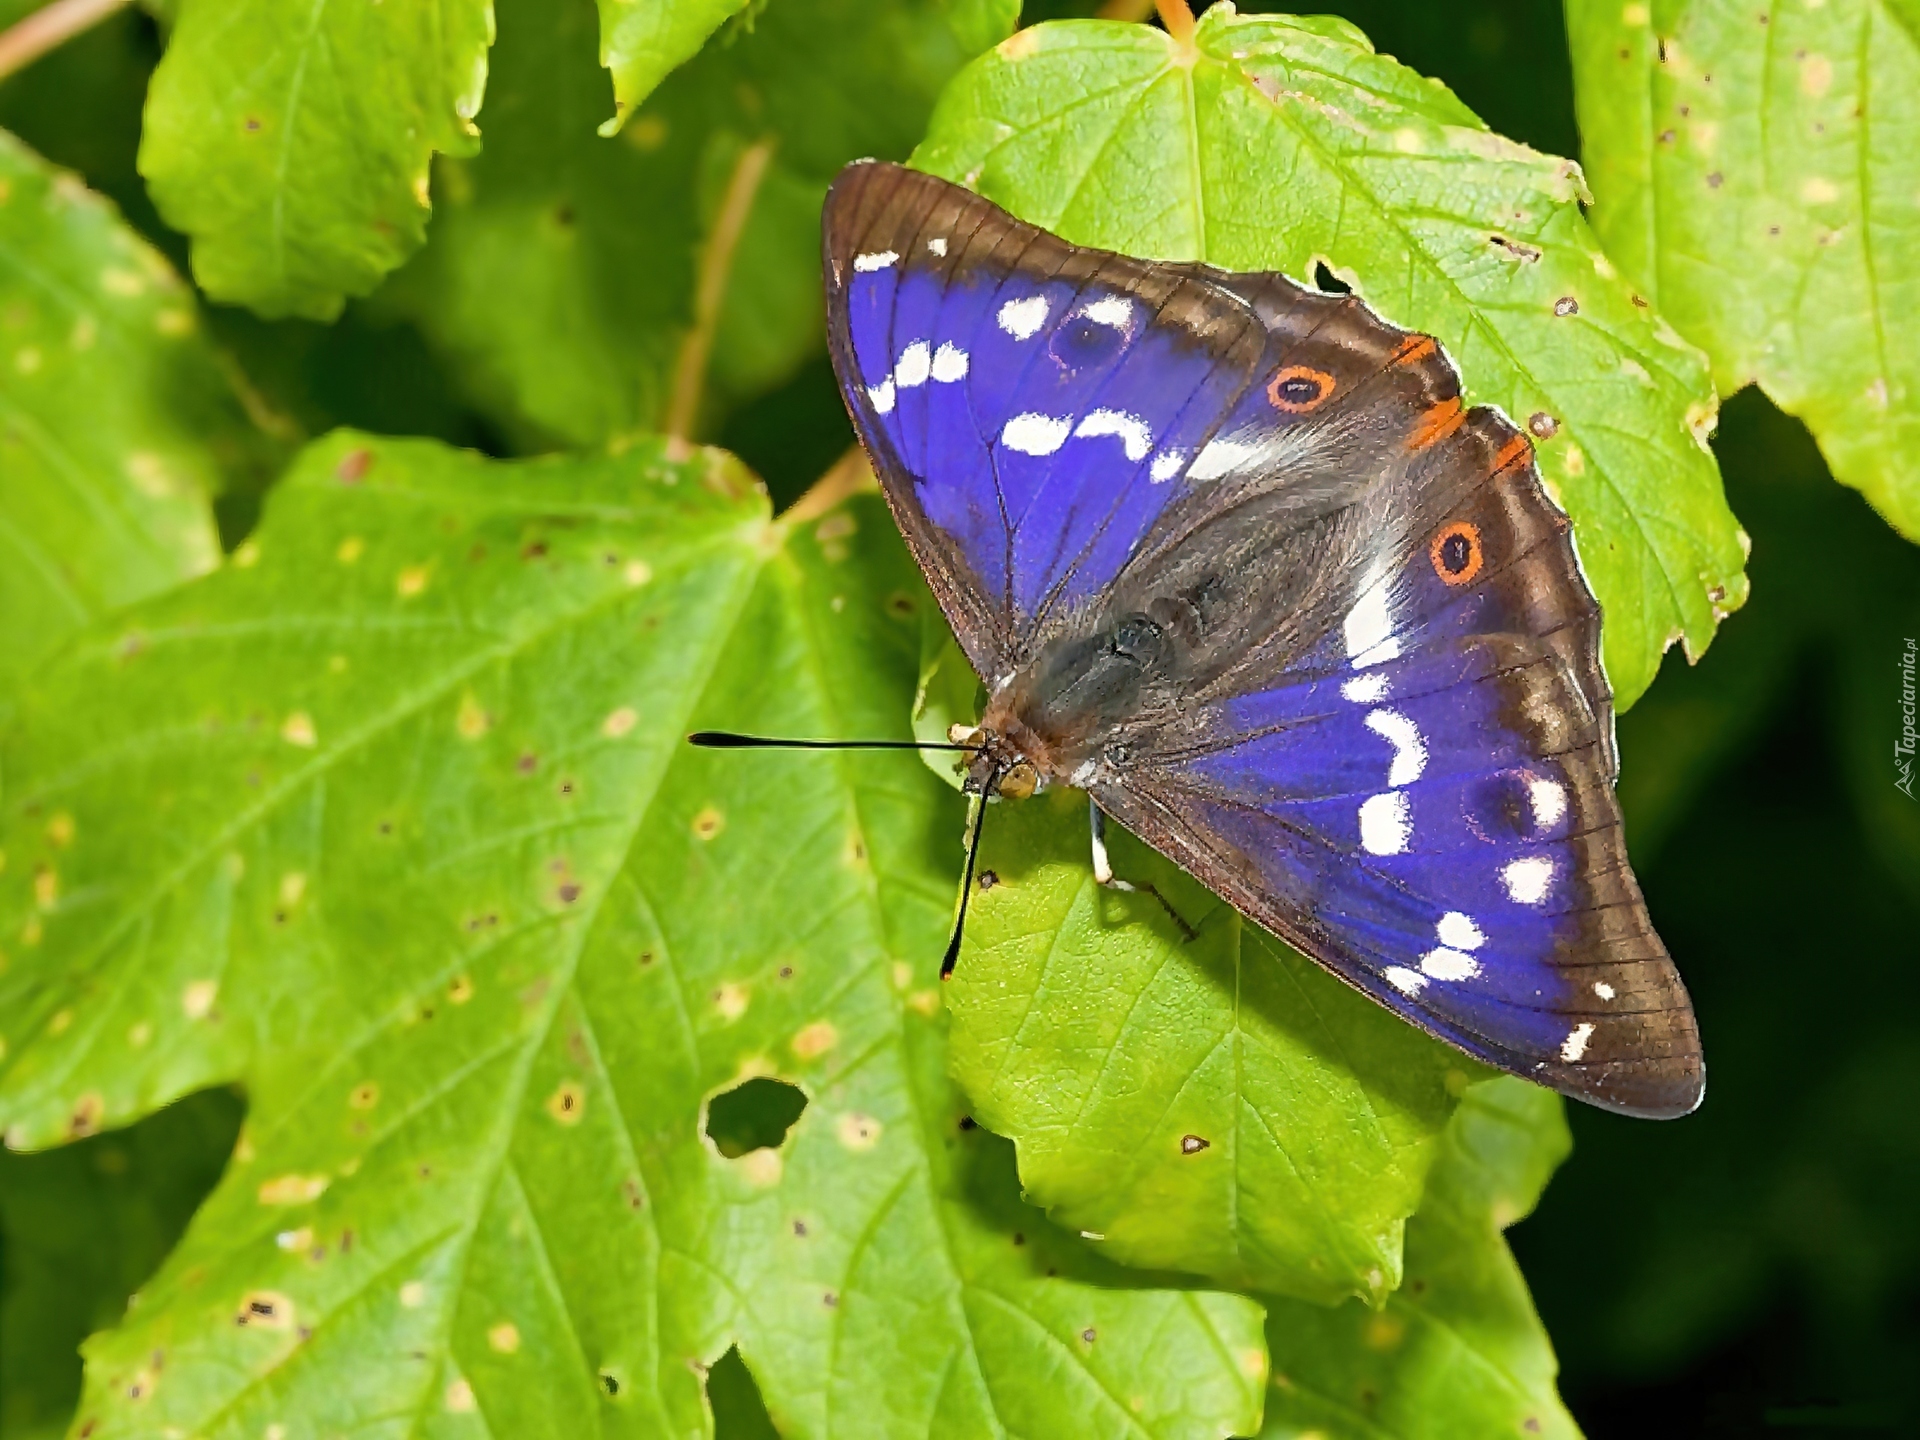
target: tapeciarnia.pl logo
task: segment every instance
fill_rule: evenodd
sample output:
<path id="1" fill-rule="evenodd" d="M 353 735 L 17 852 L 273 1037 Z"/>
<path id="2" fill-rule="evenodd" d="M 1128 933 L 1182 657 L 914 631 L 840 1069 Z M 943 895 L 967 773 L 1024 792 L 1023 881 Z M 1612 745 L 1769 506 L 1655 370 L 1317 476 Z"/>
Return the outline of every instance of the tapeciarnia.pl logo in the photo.
<path id="1" fill-rule="evenodd" d="M 1896 787 L 1911 799 L 1916 798 L 1914 767 L 1916 744 L 1920 737 L 1916 732 L 1916 661 L 1920 656 L 1914 638 L 1908 637 L 1900 660 L 1901 686 L 1900 708 L 1902 716 L 1901 731 L 1894 748 L 1896 771 Z"/>

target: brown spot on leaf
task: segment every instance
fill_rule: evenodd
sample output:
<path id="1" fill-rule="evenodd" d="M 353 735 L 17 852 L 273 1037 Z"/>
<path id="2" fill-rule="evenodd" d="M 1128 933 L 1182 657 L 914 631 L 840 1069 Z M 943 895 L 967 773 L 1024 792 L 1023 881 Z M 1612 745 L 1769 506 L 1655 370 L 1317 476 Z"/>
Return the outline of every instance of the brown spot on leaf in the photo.
<path id="1" fill-rule="evenodd" d="M 347 453 L 338 463 L 335 469 L 335 477 L 342 485 L 355 485 L 361 481 L 370 467 L 373 458 L 371 452 L 364 448 L 357 448 Z"/>

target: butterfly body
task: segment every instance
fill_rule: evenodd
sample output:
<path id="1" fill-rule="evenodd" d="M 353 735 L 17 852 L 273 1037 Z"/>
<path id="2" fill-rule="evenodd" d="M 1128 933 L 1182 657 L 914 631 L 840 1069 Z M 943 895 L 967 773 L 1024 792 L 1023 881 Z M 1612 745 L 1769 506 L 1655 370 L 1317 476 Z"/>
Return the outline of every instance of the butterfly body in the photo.
<path id="1" fill-rule="evenodd" d="M 1009 794 L 1069 784 L 1252 917 L 1387 1007 L 1476 1056 L 1606 1107 L 1644 1115 L 1682 1114 L 1698 1102 L 1703 1074 L 1691 1008 L 1627 867 L 1616 800 L 1612 707 L 1600 659 L 1600 612 L 1580 572 L 1568 520 L 1543 492 L 1528 439 L 1492 410 L 1464 406 L 1457 374 L 1433 339 L 1389 326 L 1353 297 L 1314 293 L 1281 276 L 1143 261 L 1068 244 L 935 177 L 871 162 L 848 168 L 830 194 L 824 222 L 830 341 L 847 403 L 900 527 L 988 692 L 970 784 Z"/>

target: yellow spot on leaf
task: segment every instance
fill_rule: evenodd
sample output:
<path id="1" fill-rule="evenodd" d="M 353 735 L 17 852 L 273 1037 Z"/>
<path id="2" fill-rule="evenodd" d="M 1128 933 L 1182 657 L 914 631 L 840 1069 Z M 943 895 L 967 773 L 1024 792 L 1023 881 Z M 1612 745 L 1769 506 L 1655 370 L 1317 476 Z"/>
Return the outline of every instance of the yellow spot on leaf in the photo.
<path id="1" fill-rule="evenodd" d="M 502 1322 L 490 1328 L 487 1333 L 489 1345 L 494 1351 L 504 1354 L 511 1354 L 518 1350 L 520 1343 L 520 1335 L 516 1326 L 510 1322 Z"/>
<path id="2" fill-rule="evenodd" d="M 1237 1356 L 1239 1367 L 1244 1375 L 1257 1382 L 1265 1378 L 1268 1362 L 1266 1352 L 1258 1347 L 1247 1347 L 1238 1351 Z"/>
<path id="3" fill-rule="evenodd" d="M 312 718 L 305 712 L 297 711 L 289 715 L 281 729 L 282 738 L 291 744 L 304 748 L 312 748 L 317 742 L 317 734 Z"/>
<path id="4" fill-rule="evenodd" d="M 175 307 L 168 307 L 157 312 L 154 318 L 154 325 L 157 332 L 164 336 L 176 338 L 190 333 L 194 328 L 194 318 L 191 311 Z"/>
<path id="5" fill-rule="evenodd" d="M 1369 1317 L 1363 1331 L 1364 1342 L 1371 1348 L 1377 1350 L 1388 1350 L 1396 1346 L 1405 1334 L 1405 1323 L 1400 1317 L 1390 1312 L 1380 1312 Z"/>
<path id="6" fill-rule="evenodd" d="M 1840 190 L 1831 180 L 1820 176 L 1812 176 L 1803 182 L 1800 193 L 1803 200 L 1815 204 L 1832 203 L 1840 197 Z"/>
<path id="7" fill-rule="evenodd" d="M 833 1049 L 839 1040 L 838 1031 L 833 1024 L 825 1020 L 819 1020 L 804 1027 L 794 1036 L 790 1047 L 795 1056 L 804 1061 L 813 1060 Z"/>
<path id="8" fill-rule="evenodd" d="M 124 297 L 138 296 L 145 289 L 145 282 L 141 276 L 134 272 L 110 267 L 102 272 L 100 279 L 101 286 L 107 293 Z"/>
<path id="9" fill-rule="evenodd" d="M 146 1021 L 139 1021 L 130 1026 L 127 1035 L 127 1042 L 131 1048 L 142 1048 L 151 1040 L 152 1030 L 151 1024 Z"/>
<path id="10" fill-rule="evenodd" d="M 401 571 L 396 582 L 396 592 L 402 598 L 413 598 L 422 593 L 427 587 L 429 579 L 428 567 L 424 566 L 407 567 Z"/>
<path id="11" fill-rule="evenodd" d="M 364 552 L 365 546 L 364 539 L 359 536 L 349 536 L 341 542 L 336 551 L 336 559 L 343 564 L 354 564 Z"/>
<path id="12" fill-rule="evenodd" d="M 650 566 L 644 561 L 636 559 L 628 562 L 623 571 L 624 580 L 629 586 L 638 587 L 647 584 L 653 576 Z"/>
<path id="13" fill-rule="evenodd" d="M 762 1148 L 747 1152 L 737 1163 L 740 1170 L 751 1184 L 758 1188 L 769 1188 L 779 1183 L 783 1173 L 784 1163 L 781 1155 L 776 1149 Z"/>
<path id="14" fill-rule="evenodd" d="M 713 1000 L 715 1009 L 726 1022 L 731 1023 L 739 1019 L 748 1009 L 750 998 L 748 991 L 741 985 L 729 982 L 721 985 L 714 991 Z"/>
<path id="15" fill-rule="evenodd" d="M 1010 62 L 1016 62 L 1029 57 L 1040 49 L 1040 37 L 1037 29 L 1029 28 L 1018 31 L 996 46 L 996 53 L 1003 59 Z"/>
<path id="16" fill-rule="evenodd" d="M 36 903 L 43 910 L 52 910 L 57 903 L 59 892 L 59 880 L 57 872 L 50 867 L 42 866 L 36 870 L 33 881 L 33 886 Z"/>
<path id="17" fill-rule="evenodd" d="M 424 1304 L 427 1294 L 427 1288 L 424 1282 L 417 1280 L 411 1280 L 402 1285 L 399 1292 L 399 1301 L 404 1308 L 415 1309 Z"/>
<path id="18" fill-rule="evenodd" d="M 490 729 L 490 716 L 471 691 L 462 695 L 456 718 L 456 731 L 462 738 L 470 740 L 478 739 Z"/>
<path id="19" fill-rule="evenodd" d="M 448 1411 L 456 1413 L 469 1413 L 475 1409 L 476 1402 L 472 1387 L 466 1379 L 462 1378 L 449 1383 L 445 1393 L 445 1403 Z"/>
<path id="20" fill-rule="evenodd" d="M 50 842 L 57 847 L 63 848 L 72 843 L 75 832 L 75 824 L 70 814 L 63 811 L 54 814 L 49 820 L 46 827 L 46 835 Z"/>
<path id="21" fill-rule="evenodd" d="M 312 1246 L 316 1234 L 311 1226 L 303 1226 L 298 1228 L 279 1232 L 275 1237 L 277 1248 L 290 1253 L 303 1251 Z"/>
<path id="22" fill-rule="evenodd" d="M 908 962 L 898 960 L 892 963 L 891 972 L 892 982 L 897 989 L 906 990 L 912 984 L 913 976 L 913 969 Z"/>
<path id="23" fill-rule="evenodd" d="M 1812 98 L 1823 97 L 1830 89 L 1833 77 L 1833 64 L 1825 54 L 1812 53 L 1807 55 L 1801 64 L 1800 87 L 1803 93 Z"/>
<path id="24" fill-rule="evenodd" d="M 1562 451 L 1562 461 L 1566 474 L 1575 477 L 1583 475 L 1585 470 L 1585 456 L 1577 445 L 1569 443 Z"/>
<path id="25" fill-rule="evenodd" d="M 256 1194 L 262 1205 L 282 1206 L 309 1203 L 324 1193 L 330 1182 L 327 1176 L 290 1173 L 262 1182 Z"/>
<path id="26" fill-rule="evenodd" d="M 295 1322 L 295 1308 L 292 1300 L 282 1293 L 264 1290 L 255 1290 L 243 1297 L 235 1317 L 237 1324 L 245 1327 L 284 1331 L 293 1329 Z"/>
<path id="27" fill-rule="evenodd" d="M 355 1087 L 349 1094 L 349 1103 L 354 1109 L 367 1110 L 377 1104 L 380 1092 L 377 1083 L 368 1080 Z"/>
<path id="28" fill-rule="evenodd" d="M 38 348 L 29 346 L 17 351 L 14 358 L 14 364 L 17 371 L 24 375 L 33 374 L 41 368 L 43 361 L 42 353 Z"/>
<path id="29" fill-rule="evenodd" d="M 624 136 L 628 143 L 643 153 L 650 153 L 658 149 L 664 144 L 668 134 L 668 123 L 658 115 L 647 115 L 638 119 L 625 129 Z"/>
<path id="30" fill-rule="evenodd" d="M 69 342 L 72 349 L 82 352 L 91 349 L 97 340 L 98 326 L 94 317 L 90 315 L 82 315 L 76 321 L 70 334 Z"/>
<path id="31" fill-rule="evenodd" d="M 1632 27 L 1643 27 L 1649 23 L 1650 13 L 1648 6 L 1643 3 L 1629 3 L 1622 8 L 1621 19 L 1623 24 Z"/>
<path id="32" fill-rule="evenodd" d="M 637 713 L 633 708 L 623 706 L 610 713 L 602 724 L 602 732 L 609 738 L 620 738 L 631 732 L 637 722 Z"/>
<path id="33" fill-rule="evenodd" d="M 278 889 L 279 899 L 283 905 L 290 906 L 297 905 L 303 896 L 307 885 L 307 877 L 304 872 L 290 871 L 282 875 Z"/>
<path id="34" fill-rule="evenodd" d="M 584 1090 L 576 1081 L 568 1080 L 560 1084 L 546 1102 L 548 1113 L 561 1124 L 571 1126 L 578 1124 L 584 1114 L 586 1095 Z"/>
<path id="35" fill-rule="evenodd" d="M 76 1138 L 83 1138 L 98 1133 L 105 1110 L 104 1098 L 97 1092 L 87 1092 L 76 1101 L 69 1119 L 69 1133 Z"/>
<path id="36" fill-rule="evenodd" d="M 1423 148 L 1422 136 L 1415 128 L 1405 127 L 1396 131 L 1394 136 L 1395 148 L 1402 153 L 1412 154 L 1419 153 Z"/>
<path id="37" fill-rule="evenodd" d="M 448 994 L 451 1004 L 462 1005 L 471 999 L 474 993 L 474 986 L 470 977 L 463 974 L 455 978 L 449 985 Z"/>
<path id="38" fill-rule="evenodd" d="M 71 1009 L 62 1009 L 54 1014 L 48 1021 L 48 1032 L 52 1035 L 57 1036 L 63 1033 L 70 1027 L 73 1017 Z"/>
<path id="39" fill-rule="evenodd" d="M 939 992 L 933 989 L 924 989 L 911 994 L 907 1000 L 908 1006 L 924 1017 L 932 1017 L 938 1010 L 940 1003 Z"/>
<path id="40" fill-rule="evenodd" d="M 836 1135 L 842 1145 L 851 1150 L 858 1151 L 868 1151 L 878 1143 L 883 1127 L 880 1121 L 859 1112 L 849 1112 L 840 1118 L 836 1126 Z"/>
<path id="41" fill-rule="evenodd" d="M 257 564 L 261 556 L 261 549 L 257 540 L 249 539 L 236 548 L 231 557 L 230 563 L 234 568 L 249 569 Z"/>
<path id="42" fill-rule="evenodd" d="M 709 805 L 696 814 L 692 823 L 692 831 L 696 839 L 703 841 L 711 841 L 721 833 L 725 824 L 724 815 L 716 808 Z"/>

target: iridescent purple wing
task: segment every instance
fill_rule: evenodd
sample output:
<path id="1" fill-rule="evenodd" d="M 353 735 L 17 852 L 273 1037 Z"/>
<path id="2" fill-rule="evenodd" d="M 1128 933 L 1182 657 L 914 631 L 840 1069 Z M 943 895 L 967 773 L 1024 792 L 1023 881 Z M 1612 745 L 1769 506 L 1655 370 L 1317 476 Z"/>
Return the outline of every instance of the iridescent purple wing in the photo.
<path id="1" fill-rule="evenodd" d="M 1188 487 L 1183 473 L 1253 382 L 1266 347 L 1266 331 L 1247 305 L 1205 281 L 1124 257 L 1078 248 L 1017 221 L 965 189 L 893 165 L 850 166 L 834 185 L 826 206 L 825 245 L 830 343 L 848 406 L 904 533 L 975 666 L 992 683 L 1032 652 L 1049 615 L 1080 604 L 1110 582 L 1157 519 Z"/>
<path id="2" fill-rule="evenodd" d="M 1615 797 L 1611 701 L 1599 660 L 1599 610 L 1579 571 L 1568 522 L 1543 493 L 1527 439 L 1493 411 L 1463 407 L 1457 375 L 1431 339 L 1389 327 L 1354 299 L 1308 293 L 1282 277 L 1140 262 L 1071 247 L 934 178 L 865 165 L 837 184 L 827 214 L 830 330 L 850 405 L 902 527 L 993 695 L 985 724 L 1018 733 L 1043 776 L 1087 788 L 1102 808 L 1258 921 L 1390 1009 L 1480 1058 L 1604 1107 L 1653 1117 L 1685 1113 L 1699 1102 L 1704 1076 L 1691 1006 L 1630 874 Z M 1056 323 L 1114 292 L 1149 311 L 1124 344 L 1090 359 L 1051 338 L 1040 355 L 998 321 L 1004 307 L 1042 297 Z M 931 394 L 940 343 L 962 349 L 992 384 Z M 1099 449 L 1084 417 L 1106 409 L 1137 417 L 1150 431 L 1140 444 Z M 948 272 L 911 260 L 910 246 L 967 234 L 992 241 Z M 1058 442 L 1010 474 L 1006 426 L 1019 418 Z"/>

